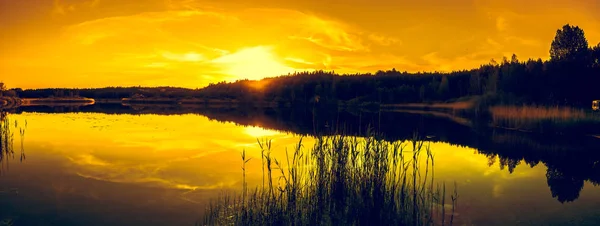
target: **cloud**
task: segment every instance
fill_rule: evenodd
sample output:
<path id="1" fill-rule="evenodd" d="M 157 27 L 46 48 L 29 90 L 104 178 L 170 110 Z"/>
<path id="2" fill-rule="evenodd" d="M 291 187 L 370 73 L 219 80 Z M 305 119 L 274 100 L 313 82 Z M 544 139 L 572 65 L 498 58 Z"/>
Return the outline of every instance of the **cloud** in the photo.
<path id="1" fill-rule="evenodd" d="M 419 71 L 425 69 L 421 65 L 413 61 L 409 60 L 404 56 L 400 56 L 392 54 L 382 54 L 369 53 L 365 54 L 360 54 L 360 57 L 352 56 L 329 58 L 325 65 L 328 65 L 328 69 L 335 69 L 335 72 L 352 74 L 356 73 L 373 72 L 380 70 L 388 70 L 394 68 L 400 71 Z"/>
<path id="2" fill-rule="evenodd" d="M 468 4 L 443 3 L 458 10 L 435 7 L 426 2 L 407 4 L 389 1 L 386 5 L 359 3 L 337 7 L 331 2 L 300 4 L 285 2 L 264 1 L 260 4 L 235 0 L 226 2 L 190 0 L 148 0 L 130 1 L 108 0 L 54 0 L 45 5 L 34 6 L 30 1 L 14 1 L 2 15 L 15 21 L 29 20 L 28 24 L 10 32 L 8 43 L 0 58 L 2 74 L 26 74 L 29 76 L 15 76 L 6 82 L 42 86 L 99 86 L 129 84 L 150 85 L 182 85 L 195 88 L 226 79 L 241 78 L 248 75 L 241 65 L 255 71 L 245 60 L 216 64 L 213 60 L 257 47 L 266 54 L 260 64 L 282 69 L 305 70 L 325 69 L 340 72 L 374 72 L 381 67 L 412 71 L 473 68 L 513 51 L 522 59 L 548 56 L 548 48 L 555 31 L 567 22 L 583 27 L 591 44 L 599 43 L 600 33 L 593 29 L 598 27 L 598 14 L 594 12 L 591 1 L 572 2 L 561 0 L 556 2 L 560 7 L 535 1 L 472 1 Z M 259 78 L 269 73 L 255 72 L 250 78 Z M 46 7 L 47 14 L 37 14 L 38 7 Z M 384 12 L 387 7 L 397 7 L 397 12 Z M 428 8 L 438 13 L 432 14 L 422 10 Z M 61 75 L 59 79 L 41 74 Z M 34 78 L 29 82 L 20 77 Z M 270 73 L 280 70 L 264 69 Z"/>
<path id="3" fill-rule="evenodd" d="M 396 45 L 401 44 L 400 40 L 395 38 L 383 36 L 384 35 L 373 34 L 371 34 L 368 36 L 369 40 L 370 40 L 380 45 L 385 46 Z"/>
<path id="4" fill-rule="evenodd" d="M 263 77 L 268 77 L 281 75 L 293 72 L 295 69 L 285 65 L 278 61 L 277 58 L 272 51 L 272 47 L 264 46 L 259 46 L 255 47 L 245 48 L 231 54 L 220 57 L 213 60 L 211 62 L 223 67 L 222 72 L 229 75 L 239 78 L 259 79 Z"/>
<path id="5" fill-rule="evenodd" d="M 363 45 L 363 39 L 355 32 L 354 32 L 347 26 L 338 22 L 325 20 L 312 15 L 301 15 L 305 17 L 306 23 L 310 29 L 311 36 L 316 38 L 308 39 L 319 45 L 336 50 L 351 51 L 368 51 L 367 47 Z"/>
<path id="6" fill-rule="evenodd" d="M 533 39 L 525 38 L 514 36 L 508 36 L 504 38 L 506 39 L 505 40 L 509 42 L 516 42 L 522 45 L 537 47 L 542 46 L 543 44 L 541 41 Z"/>
<path id="7" fill-rule="evenodd" d="M 53 2 L 53 6 L 52 13 L 55 14 L 65 15 L 66 14 L 66 10 L 67 6 L 63 5 L 60 0 L 54 0 Z"/>
<path id="8" fill-rule="evenodd" d="M 58 53 L 58 59 L 77 58 L 69 63 L 76 63 L 92 73 L 100 73 L 87 68 L 102 68 L 103 73 L 130 73 L 130 77 L 140 83 L 156 82 L 180 81 L 184 78 L 189 81 L 170 85 L 180 85 L 200 87 L 212 82 L 245 78 L 256 79 L 307 70 L 345 68 L 349 71 L 359 70 L 365 64 L 352 65 L 378 45 L 381 49 L 401 42 L 397 39 L 360 29 L 335 20 L 322 18 L 314 15 L 288 9 L 249 9 L 225 11 L 200 9 L 193 5 L 192 9 L 182 9 L 159 12 L 149 12 L 126 16 L 109 17 L 82 22 L 66 27 L 63 34 L 64 42 L 56 44 L 62 48 Z"/>
<path id="9" fill-rule="evenodd" d="M 221 187 L 228 187 L 238 182 L 234 180 L 227 181 L 223 180 L 220 181 L 216 180 L 209 183 L 200 183 L 192 184 L 188 179 L 178 178 L 166 178 L 162 171 L 172 166 L 170 164 L 189 161 L 197 157 L 190 158 L 172 159 L 165 163 L 139 163 L 135 164 L 123 162 L 109 162 L 90 154 L 83 154 L 73 157 L 67 157 L 74 166 L 77 175 L 84 178 L 115 183 L 123 183 L 148 184 L 160 187 L 188 190 L 205 189 L 213 189 Z M 207 179 L 213 179 L 209 177 Z"/>
<path id="10" fill-rule="evenodd" d="M 197 62 L 205 60 L 205 58 L 202 54 L 194 53 L 196 52 L 180 53 L 182 54 L 172 53 L 167 51 L 162 53 L 162 57 L 169 60 L 185 62 Z"/>
<path id="11" fill-rule="evenodd" d="M 164 62 L 151 62 L 153 63 L 145 64 L 144 67 L 153 68 L 165 68 L 169 66 L 169 64 Z"/>
<path id="12" fill-rule="evenodd" d="M 94 7 L 98 5 L 99 4 L 101 0 L 92 0 L 88 2 L 88 3 L 90 7 Z"/>
<path id="13" fill-rule="evenodd" d="M 492 45 L 490 46 L 494 49 L 499 49 L 503 47 L 504 46 L 493 39 L 491 38 L 487 38 L 486 40 L 487 44 Z"/>
<path id="14" fill-rule="evenodd" d="M 352 52 L 362 51 L 368 53 L 369 49 L 365 44 L 368 39 L 364 32 L 357 28 L 348 25 L 338 21 L 321 18 L 313 15 L 291 10 L 262 9 L 255 13 L 270 13 L 279 18 L 284 18 L 274 23 L 272 21 L 270 25 L 279 29 L 273 30 L 279 33 L 287 34 L 288 40 L 295 41 L 304 41 L 329 50 Z M 249 15 L 245 16 L 247 20 Z"/>
<path id="15" fill-rule="evenodd" d="M 93 8 L 100 4 L 100 0 L 81 1 L 71 0 L 54 0 L 52 9 L 51 13 L 54 15 L 61 15 L 63 16 L 82 8 Z"/>
<path id="16" fill-rule="evenodd" d="M 67 157 L 70 161 L 78 165 L 100 166 L 110 166 L 111 164 L 94 156 L 90 154 L 83 154 L 73 157 Z"/>
<path id="17" fill-rule="evenodd" d="M 505 17 L 500 16 L 496 18 L 496 26 L 497 30 L 501 32 L 506 31 L 508 27 L 508 23 Z"/>
<path id="18" fill-rule="evenodd" d="M 438 52 L 432 52 L 422 56 L 422 59 L 428 64 L 430 68 L 435 68 L 436 72 L 437 71 L 447 72 L 452 70 L 451 67 L 453 61 L 452 59 L 448 59 L 442 58 L 438 56 Z"/>
<path id="19" fill-rule="evenodd" d="M 113 34 L 112 34 L 104 32 L 96 32 L 98 33 L 83 34 L 76 36 L 73 37 L 79 42 L 84 45 L 91 45 L 103 39 L 105 39 L 109 37 L 115 35 Z"/>
<path id="20" fill-rule="evenodd" d="M 486 48 L 485 46 L 490 46 L 488 45 L 481 45 L 484 46 L 481 50 L 475 50 L 471 53 L 463 55 L 444 57 L 440 56 L 439 52 L 432 52 L 424 55 L 420 58 L 425 62 L 421 67 L 427 69 L 425 70 L 447 72 L 466 69 L 470 69 L 486 63 L 495 58 L 501 57 L 507 54 L 491 47 Z"/>

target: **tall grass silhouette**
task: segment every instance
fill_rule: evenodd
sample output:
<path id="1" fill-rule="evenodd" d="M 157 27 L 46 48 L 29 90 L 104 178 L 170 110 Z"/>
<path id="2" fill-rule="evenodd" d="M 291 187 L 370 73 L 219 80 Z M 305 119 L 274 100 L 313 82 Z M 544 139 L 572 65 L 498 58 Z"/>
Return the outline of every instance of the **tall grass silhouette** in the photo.
<path id="1" fill-rule="evenodd" d="M 245 178 L 246 163 L 251 160 L 242 152 L 242 165 L 243 183 L 241 195 L 227 194 L 213 200 L 206 210 L 202 225 L 417 225 L 452 224 L 457 197 L 456 191 L 451 197 L 451 204 L 445 204 L 446 186 L 434 185 L 434 156 L 426 142 L 420 141 L 416 135 L 411 142 L 388 142 L 381 139 L 377 134 L 370 133 L 366 138 L 349 137 L 341 135 L 316 138 L 314 146 L 309 151 L 305 150 L 301 139 L 291 152 L 286 151 L 286 159 L 282 162 L 271 157 L 271 141 L 258 141 L 261 151 L 261 161 L 263 168 L 263 184 L 253 190 L 248 190 Z M 446 217 L 446 210 L 450 205 L 452 213 L 451 217 Z"/>
<path id="2" fill-rule="evenodd" d="M 24 127 L 19 127 L 18 121 L 11 122 L 6 112 L 0 112 L 0 175 L 9 170 L 9 163 L 10 159 L 14 159 L 15 155 L 14 146 L 14 135 L 13 128 L 19 128 L 20 142 L 20 152 L 19 161 L 24 161 L 25 159 L 24 142 L 25 130 L 27 126 L 27 121 L 25 121 Z"/>
<path id="3" fill-rule="evenodd" d="M 600 115 L 594 113 L 587 110 L 569 107 L 547 106 L 536 106 L 524 105 L 522 106 L 496 106 L 490 107 L 491 118 L 492 125 L 495 126 L 526 131 L 545 132 L 585 133 L 597 133 L 600 122 Z"/>

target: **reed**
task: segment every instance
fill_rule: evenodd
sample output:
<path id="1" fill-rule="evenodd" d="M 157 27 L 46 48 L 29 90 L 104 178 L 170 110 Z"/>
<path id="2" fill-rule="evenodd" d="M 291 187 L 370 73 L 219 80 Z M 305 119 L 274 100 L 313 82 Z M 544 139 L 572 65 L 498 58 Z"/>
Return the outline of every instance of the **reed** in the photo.
<path id="1" fill-rule="evenodd" d="M 568 131 L 572 131 L 584 129 L 586 131 L 590 130 L 580 127 L 585 126 L 593 127 L 600 123 L 600 115 L 581 109 L 568 107 L 550 106 L 542 106 L 524 105 L 522 106 L 498 106 L 490 107 L 490 111 L 492 120 L 492 125 L 502 127 L 521 130 L 541 132 L 550 131 L 555 132 Z"/>
<path id="2" fill-rule="evenodd" d="M 301 139 L 292 151 L 286 150 L 286 158 L 283 162 L 271 157 L 271 141 L 258 141 L 261 148 L 264 180 L 263 185 L 249 192 L 245 180 L 245 164 L 251 160 L 246 158 L 246 152 L 242 152 L 243 187 L 241 195 L 226 194 L 214 199 L 206 210 L 202 225 L 427 225 L 448 223 L 444 211 L 445 195 L 434 185 L 433 174 L 433 165 L 434 157 L 428 145 L 416 138 L 407 142 L 385 142 L 375 134 L 362 138 L 341 136 L 317 137 L 311 150 L 305 150 Z M 456 193 L 452 198 L 452 206 L 456 204 Z M 450 222 L 454 221 L 451 215 Z"/>
<path id="3" fill-rule="evenodd" d="M 24 125 L 19 125 L 18 121 L 11 121 L 7 113 L 3 111 L 0 111 L 0 176 L 2 176 L 5 172 L 9 170 L 9 161 L 15 158 L 14 141 L 15 133 L 14 135 L 13 129 L 19 129 L 20 141 L 20 152 L 19 161 L 21 162 L 25 161 L 26 156 L 25 155 L 24 145 L 25 133 L 27 126 L 27 121 L 24 122 Z"/>

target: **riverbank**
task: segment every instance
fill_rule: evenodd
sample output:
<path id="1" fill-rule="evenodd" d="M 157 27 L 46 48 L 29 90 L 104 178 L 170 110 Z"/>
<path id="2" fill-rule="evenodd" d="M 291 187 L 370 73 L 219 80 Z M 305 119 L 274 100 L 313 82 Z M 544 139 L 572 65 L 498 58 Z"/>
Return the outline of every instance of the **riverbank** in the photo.
<path id="1" fill-rule="evenodd" d="M 430 104 L 422 103 L 398 104 L 390 105 L 382 105 L 381 109 L 387 111 L 408 111 L 419 112 L 424 114 L 443 115 L 443 117 L 462 118 L 468 118 L 475 120 L 484 121 L 488 127 L 527 132 L 547 134 L 578 134 L 596 136 L 600 133 L 600 114 L 588 109 L 560 106 L 530 105 L 517 105 L 499 104 L 488 106 L 479 104 L 475 101 L 461 101 L 463 102 L 443 103 L 434 103 Z"/>
<path id="2" fill-rule="evenodd" d="M 129 106 L 153 106 L 157 105 L 162 106 L 180 106 L 184 107 L 189 106 L 238 106 L 244 105 L 245 106 L 268 107 L 291 107 L 291 104 L 286 104 L 282 105 L 276 102 L 263 101 L 251 102 L 244 102 L 233 99 L 216 99 L 184 98 L 123 98 L 119 103 Z M 102 103 L 107 102 L 105 99 Z"/>
<path id="3" fill-rule="evenodd" d="M 594 112 L 590 109 L 584 109 L 568 107 L 537 105 L 512 105 L 486 101 L 481 97 L 471 97 L 456 100 L 452 102 L 432 103 L 414 103 L 392 104 L 364 103 L 356 105 L 338 101 L 337 110 L 383 111 L 400 112 L 419 114 L 426 114 L 451 119 L 459 124 L 471 126 L 475 124 L 488 127 L 534 133 L 549 134 L 573 134 L 599 136 L 600 132 L 600 113 Z M 102 99 L 96 100 L 89 98 L 49 98 L 25 99 L 2 97 L 2 109 L 16 108 L 20 106 L 82 106 L 96 104 L 116 104 L 128 106 L 134 109 L 144 109 L 167 108 L 186 109 L 236 107 L 249 106 L 263 108 L 298 108 L 300 103 L 285 103 L 272 101 L 248 102 L 239 101 L 234 99 L 166 98 L 140 98 Z M 335 110 L 335 105 L 319 103 L 319 108 Z M 301 108 L 315 106 L 311 104 Z"/>
<path id="4" fill-rule="evenodd" d="M 476 125 L 493 128 L 511 130 L 531 133 L 552 134 L 586 135 L 597 136 L 600 132 L 600 115 L 588 109 L 559 106 L 531 105 L 513 105 L 490 101 L 482 97 L 472 97 L 454 100 L 454 102 L 434 103 L 379 104 L 375 103 L 350 104 L 343 102 L 338 102 L 338 109 L 353 109 L 357 106 L 360 111 L 370 111 L 370 110 L 419 114 L 426 114 L 449 119 L 463 125 L 472 126 Z M 298 105 L 290 103 L 281 104 L 276 102 L 241 102 L 236 100 L 210 99 L 182 99 L 178 100 L 165 98 L 141 98 L 139 99 L 123 99 L 123 104 L 135 107 L 148 107 L 163 106 L 196 107 L 200 105 L 207 107 L 221 107 L 252 106 L 281 108 L 286 108 Z"/>
<path id="5" fill-rule="evenodd" d="M 5 109 L 16 108 L 22 104 L 22 99 L 13 97 L 6 97 L 2 96 L 1 98 L 0 96 L 0 108 Z"/>
<path id="6" fill-rule="evenodd" d="M 490 120 L 491 126 L 502 128 L 527 132 L 568 134 L 581 134 L 596 135 L 600 134 L 600 114 L 589 110 L 568 107 L 550 106 L 535 106 L 531 105 L 515 106 L 493 106 L 489 108 L 491 118 Z"/>
<path id="7" fill-rule="evenodd" d="M 82 98 L 84 97 L 79 98 L 75 97 L 71 98 L 28 98 L 6 97 L 0 97 L 0 109 L 15 109 L 24 106 L 80 106 L 91 105 L 95 103 L 95 100 L 90 98 Z"/>
<path id="8" fill-rule="evenodd" d="M 395 104 L 381 104 L 380 106 L 381 108 L 394 109 L 392 108 L 400 109 L 423 110 L 436 110 L 441 111 L 454 110 L 452 111 L 461 110 L 467 110 L 472 109 L 475 105 L 475 101 L 469 100 L 471 101 L 462 101 L 446 103 L 417 103 Z"/>
<path id="9" fill-rule="evenodd" d="M 71 97 L 69 98 L 25 98 L 21 99 L 21 104 L 22 106 L 45 105 L 50 105 L 48 106 L 57 105 L 62 105 L 60 106 L 69 105 L 86 105 L 95 104 L 95 99 L 80 97 L 82 98 L 75 97 Z"/>

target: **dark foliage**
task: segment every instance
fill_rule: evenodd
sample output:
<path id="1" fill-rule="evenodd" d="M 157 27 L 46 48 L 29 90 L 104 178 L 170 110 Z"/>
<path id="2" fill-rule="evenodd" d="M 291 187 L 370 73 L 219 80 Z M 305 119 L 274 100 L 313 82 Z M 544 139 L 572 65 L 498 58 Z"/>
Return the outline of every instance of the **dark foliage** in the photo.
<path id="1" fill-rule="evenodd" d="M 510 103 L 529 103 L 580 106 L 588 106 L 593 99 L 600 99 L 600 89 L 595 88 L 600 82 L 600 45 L 590 48 L 582 30 L 578 26 L 566 25 L 558 30 L 550 48 L 551 59 L 547 61 L 531 59 L 520 62 L 514 53 L 509 61 L 506 57 L 499 63 L 492 59 L 490 63 L 483 65 L 476 69 L 448 72 L 423 72 L 413 73 L 401 72 L 394 69 L 385 71 L 381 70 L 375 73 L 339 75 L 332 71 L 301 72 L 272 78 L 266 78 L 259 81 L 241 80 L 232 83 L 222 82 L 209 85 L 202 89 L 190 89 L 167 87 L 150 88 L 134 87 L 113 87 L 94 89 L 60 89 L 14 90 L 18 96 L 26 98 L 77 96 L 101 99 L 117 99 L 131 97 L 137 94 L 150 98 L 193 98 L 231 100 L 248 103 L 265 102 L 274 102 L 285 105 L 296 104 L 336 103 L 341 100 L 349 104 L 370 102 L 387 104 L 398 103 L 431 102 L 449 101 L 466 96 L 494 96 L 503 101 Z"/>
<path id="2" fill-rule="evenodd" d="M 245 80 L 229 83 L 212 84 L 200 91 L 200 96 L 251 101 L 259 100 L 295 103 L 299 102 L 308 103 L 323 101 L 376 102 L 381 103 L 398 103 L 446 101 L 466 96 L 493 95 L 513 103 L 530 103 L 587 106 L 594 99 L 600 98 L 600 91 L 595 86 L 600 83 L 600 45 L 589 49 L 583 32 L 579 27 L 567 25 L 559 29 L 551 46 L 551 60 L 546 61 L 530 59 L 522 62 L 513 54 L 510 60 L 505 57 L 499 64 L 493 61 L 476 69 L 446 73 L 436 72 L 411 73 L 395 71 L 395 69 L 364 74 L 342 75 L 323 71 L 295 73 L 291 75 L 254 81 Z"/>
<path id="3" fill-rule="evenodd" d="M 105 88 L 91 88 L 75 89 L 57 88 L 35 89 L 26 90 L 18 89 L 14 89 L 18 96 L 24 98 L 36 98 L 59 97 L 83 97 L 99 99 L 119 99 L 132 97 L 133 95 L 138 94 L 148 97 L 175 98 L 181 98 L 190 96 L 198 90 L 173 87 L 107 87 Z"/>

